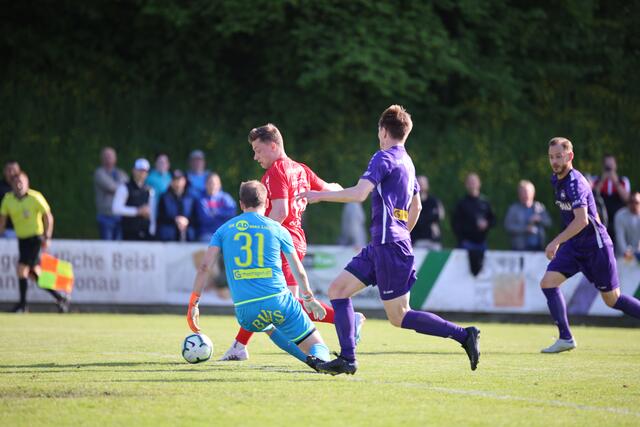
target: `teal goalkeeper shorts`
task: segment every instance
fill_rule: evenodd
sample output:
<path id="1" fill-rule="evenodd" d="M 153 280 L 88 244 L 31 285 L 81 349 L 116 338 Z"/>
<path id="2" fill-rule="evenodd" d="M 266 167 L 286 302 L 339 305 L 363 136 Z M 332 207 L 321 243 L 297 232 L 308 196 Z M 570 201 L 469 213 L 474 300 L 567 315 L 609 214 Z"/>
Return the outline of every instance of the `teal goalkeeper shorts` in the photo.
<path id="1" fill-rule="evenodd" d="M 315 331 L 315 327 L 306 312 L 302 309 L 301 305 L 293 296 L 290 291 L 286 290 L 285 292 L 264 300 L 242 304 L 235 307 L 236 315 L 238 322 L 244 329 L 254 332 L 263 332 L 274 326 L 288 338 L 296 344 L 300 343 Z"/>

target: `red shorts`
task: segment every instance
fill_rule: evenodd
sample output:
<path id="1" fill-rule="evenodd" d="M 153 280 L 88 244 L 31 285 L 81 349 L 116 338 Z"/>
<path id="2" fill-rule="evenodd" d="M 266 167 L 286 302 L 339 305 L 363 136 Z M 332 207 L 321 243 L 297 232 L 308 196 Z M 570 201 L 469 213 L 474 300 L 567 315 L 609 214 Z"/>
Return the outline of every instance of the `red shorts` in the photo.
<path id="1" fill-rule="evenodd" d="M 286 282 L 287 286 L 298 286 L 297 282 L 291 270 L 291 268 L 286 259 L 283 253 L 281 251 L 282 269 Z M 301 262 L 306 254 L 301 252 L 297 250 L 296 251 Z"/>

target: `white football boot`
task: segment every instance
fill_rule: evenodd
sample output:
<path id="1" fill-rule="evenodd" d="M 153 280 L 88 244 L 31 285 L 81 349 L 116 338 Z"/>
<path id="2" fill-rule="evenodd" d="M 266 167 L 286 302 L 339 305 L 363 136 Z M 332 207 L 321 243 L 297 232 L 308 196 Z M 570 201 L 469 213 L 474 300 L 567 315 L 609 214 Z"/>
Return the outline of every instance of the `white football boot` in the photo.
<path id="1" fill-rule="evenodd" d="M 362 313 L 356 311 L 355 316 L 355 343 L 357 344 L 360 342 L 361 338 L 361 331 L 366 318 Z"/>
<path id="2" fill-rule="evenodd" d="M 558 353 L 575 349 L 577 345 L 576 341 L 573 338 L 568 340 L 564 339 L 558 339 L 555 343 L 548 347 L 541 350 L 541 353 Z"/>
<path id="3" fill-rule="evenodd" d="M 232 345 L 218 361 L 243 361 L 249 359 L 249 355 L 248 350 L 244 345 L 234 340 L 234 342 Z"/>

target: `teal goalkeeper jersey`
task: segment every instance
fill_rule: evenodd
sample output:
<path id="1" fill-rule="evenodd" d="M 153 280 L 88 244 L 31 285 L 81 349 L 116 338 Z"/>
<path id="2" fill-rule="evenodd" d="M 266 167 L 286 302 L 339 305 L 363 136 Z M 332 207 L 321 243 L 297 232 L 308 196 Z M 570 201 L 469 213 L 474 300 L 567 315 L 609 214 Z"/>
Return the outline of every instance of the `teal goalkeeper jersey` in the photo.
<path id="1" fill-rule="evenodd" d="M 210 244 L 221 248 L 232 298 L 236 306 L 268 298 L 288 291 L 282 270 L 281 251 L 288 254 L 293 253 L 294 249 L 292 238 L 288 231 L 278 223 L 267 217 L 253 212 L 247 212 L 233 218 L 222 225 L 213 235 Z"/>

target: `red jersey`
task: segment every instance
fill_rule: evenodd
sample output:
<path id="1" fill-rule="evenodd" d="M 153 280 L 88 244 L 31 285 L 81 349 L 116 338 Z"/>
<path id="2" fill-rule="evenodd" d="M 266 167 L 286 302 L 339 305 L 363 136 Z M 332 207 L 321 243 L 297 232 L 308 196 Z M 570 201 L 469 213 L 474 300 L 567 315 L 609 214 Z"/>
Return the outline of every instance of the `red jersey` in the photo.
<path id="1" fill-rule="evenodd" d="M 277 160 L 267 169 L 261 180 L 268 192 L 268 200 L 266 212 L 267 217 L 271 211 L 271 200 L 287 199 L 288 209 L 288 215 L 282 224 L 290 233 L 298 253 L 304 255 L 306 251 L 306 238 L 302 226 L 302 214 L 306 208 L 307 203 L 306 199 L 296 201 L 295 197 L 300 193 L 311 190 L 323 190 L 327 184 L 321 179 L 306 165 L 286 157 Z"/>

